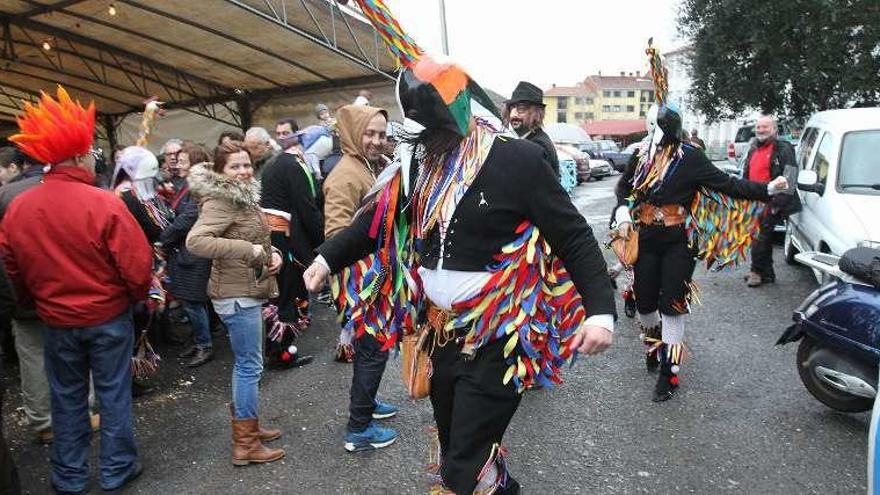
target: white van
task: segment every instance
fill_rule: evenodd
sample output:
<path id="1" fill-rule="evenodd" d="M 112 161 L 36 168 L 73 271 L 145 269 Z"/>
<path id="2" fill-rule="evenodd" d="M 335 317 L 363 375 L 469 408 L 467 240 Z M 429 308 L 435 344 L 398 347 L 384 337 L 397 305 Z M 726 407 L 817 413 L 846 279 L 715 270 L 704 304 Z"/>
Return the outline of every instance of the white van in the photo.
<path id="1" fill-rule="evenodd" d="M 861 108 L 825 111 L 814 114 L 805 126 L 797 156 L 799 171 L 797 185 L 803 207 L 801 212 L 790 217 L 786 231 L 784 247 L 786 261 L 794 265 L 796 252 L 817 251 L 841 255 L 848 249 L 862 245 L 880 248 L 880 151 L 880 108 Z M 822 282 L 821 276 L 817 273 L 817 279 Z"/>

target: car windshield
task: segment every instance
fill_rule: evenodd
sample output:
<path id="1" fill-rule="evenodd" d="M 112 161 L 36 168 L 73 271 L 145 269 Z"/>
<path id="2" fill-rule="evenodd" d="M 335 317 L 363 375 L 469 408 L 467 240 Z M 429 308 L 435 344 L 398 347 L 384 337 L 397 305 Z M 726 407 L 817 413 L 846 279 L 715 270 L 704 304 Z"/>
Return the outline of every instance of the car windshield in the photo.
<path id="1" fill-rule="evenodd" d="M 585 143 L 580 146 L 581 151 L 587 152 L 590 151 L 596 151 L 597 147 L 596 143 Z"/>
<path id="2" fill-rule="evenodd" d="M 876 130 L 856 131 L 847 133 L 843 138 L 839 169 L 838 187 L 848 193 L 880 195 L 880 129 Z"/>
<path id="3" fill-rule="evenodd" d="M 746 126 L 744 127 L 740 127 L 737 132 L 735 139 L 736 142 L 745 142 L 751 140 L 755 135 L 754 130 L 754 126 Z"/>

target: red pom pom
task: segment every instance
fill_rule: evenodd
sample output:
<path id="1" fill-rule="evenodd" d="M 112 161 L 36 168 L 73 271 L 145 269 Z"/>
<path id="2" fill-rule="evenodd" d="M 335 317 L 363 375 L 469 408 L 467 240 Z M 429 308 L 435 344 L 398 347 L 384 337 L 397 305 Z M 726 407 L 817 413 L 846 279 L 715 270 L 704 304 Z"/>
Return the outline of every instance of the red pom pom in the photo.
<path id="1" fill-rule="evenodd" d="M 281 354 L 281 359 L 284 361 L 289 361 L 291 358 L 291 354 L 286 351 Z"/>
<path id="2" fill-rule="evenodd" d="M 680 385 L 679 384 L 679 377 L 674 375 L 669 379 L 671 385 L 676 386 Z"/>

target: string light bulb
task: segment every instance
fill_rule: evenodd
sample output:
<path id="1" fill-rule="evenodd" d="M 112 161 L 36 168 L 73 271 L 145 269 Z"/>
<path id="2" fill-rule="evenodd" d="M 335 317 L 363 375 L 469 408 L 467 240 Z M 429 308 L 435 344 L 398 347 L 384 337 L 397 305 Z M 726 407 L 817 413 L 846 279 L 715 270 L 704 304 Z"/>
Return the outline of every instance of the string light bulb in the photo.
<path id="1" fill-rule="evenodd" d="M 115 6 L 115 4 L 111 3 L 108 8 L 108 14 L 111 16 L 116 16 L 117 12 L 117 10 Z"/>
<path id="2" fill-rule="evenodd" d="M 44 40 L 41 45 L 43 50 L 48 51 L 50 51 L 52 47 L 49 41 L 48 40 Z"/>

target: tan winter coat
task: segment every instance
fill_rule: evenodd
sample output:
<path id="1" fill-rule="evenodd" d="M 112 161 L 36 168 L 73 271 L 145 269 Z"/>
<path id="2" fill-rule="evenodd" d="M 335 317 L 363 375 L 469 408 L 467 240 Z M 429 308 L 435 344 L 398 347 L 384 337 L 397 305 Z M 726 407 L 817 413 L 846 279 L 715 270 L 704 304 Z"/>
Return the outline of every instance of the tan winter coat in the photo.
<path id="1" fill-rule="evenodd" d="M 362 137 L 371 119 L 380 113 L 387 118 L 387 113 L 379 108 L 366 106 L 346 105 L 337 112 L 337 123 L 343 156 L 325 180 L 323 185 L 325 222 L 324 230 L 326 240 L 350 224 L 364 197 L 375 183 L 376 173 L 373 167 L 364 156 Z"/>
<path id="2" fill-rule="evenodd" d="M 199 217 L 187 237 L 186 246 L 192 254 L 213 260 L 207 292 L 212 299 L 236 297 L 247 297 L 263 299 L 277 297 L 278 291 L 275 277 L 267 274 L 272 250 L 270 242 L 270 231 L 259 205 L 260 195 L 259 184 L 255 179 L 247 183 L 218 174 L 200 164 L 192 167 L 187 179 L 192 193 L 200 202 Z M 263 245 L 263 255 L 254 258 L 253 244 Z"/>

